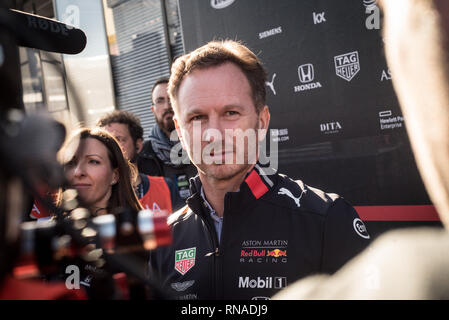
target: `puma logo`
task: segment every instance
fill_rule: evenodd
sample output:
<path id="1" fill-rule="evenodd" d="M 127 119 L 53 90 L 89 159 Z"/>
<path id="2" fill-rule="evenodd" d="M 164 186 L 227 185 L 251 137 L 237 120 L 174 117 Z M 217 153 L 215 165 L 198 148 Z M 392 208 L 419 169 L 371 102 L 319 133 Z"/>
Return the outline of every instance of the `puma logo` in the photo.
<path id="1" fill-rule="evenodd" d="M 275 96 L 276 94 L 276 92 L 274 86 L 274 80 L 276 76 L 276 73 L 274 73 L 272 77 L 272 78 L 271 82 L 267 82 L 269 81 L 265 82 L 265 83 L 272 91 Z"/>
<path id="2" fill-rule="evenodd" d="M 291 191 L 285 188 L 280 188 L 278 194 L 281 195 L 285 195 L 293 199 L 298 207 L 300 207 L 300 200 L 302 197 L 306 192 L 306 190 L 302 191 L 301 195 L 299 197 L 295 197 L 291 192 Z"/>

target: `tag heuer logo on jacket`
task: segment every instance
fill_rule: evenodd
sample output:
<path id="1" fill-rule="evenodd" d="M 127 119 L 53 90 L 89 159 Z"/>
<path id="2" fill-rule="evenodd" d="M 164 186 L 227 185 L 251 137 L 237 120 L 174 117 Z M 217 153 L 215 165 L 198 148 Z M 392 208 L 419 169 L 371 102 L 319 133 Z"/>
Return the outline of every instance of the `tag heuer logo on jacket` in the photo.
<path id="1" fill-rule="evenodd" d="M 180 273 L 183 275 L 188 271 L 195 265 L 195 261 L 196 249 L 195 247 L 192 248 L 180 250 L 175 251 L 175 269 Z"/>

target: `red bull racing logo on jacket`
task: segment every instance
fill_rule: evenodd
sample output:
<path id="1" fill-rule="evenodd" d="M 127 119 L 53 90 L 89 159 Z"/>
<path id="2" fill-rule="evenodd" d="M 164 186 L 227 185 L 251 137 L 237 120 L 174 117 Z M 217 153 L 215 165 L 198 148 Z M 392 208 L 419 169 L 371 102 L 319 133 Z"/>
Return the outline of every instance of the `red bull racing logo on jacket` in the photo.
<path id="1" fill-rule="evenodd" d="M 287 250 L 283 250 L 275 249 L 276 250 L 267 251 L 267 255 L 268 257 L 272 256 L 277 258 L 278 257 L 286 257 L 287 255 Z"/>
<path id="2" fill-rule="evenodd" d="M 288 240 L 246 240 L 248 241 L 243 241 L 242 246 L 240 253 L 240 263 L 287 263 L 287 254 Z"/>

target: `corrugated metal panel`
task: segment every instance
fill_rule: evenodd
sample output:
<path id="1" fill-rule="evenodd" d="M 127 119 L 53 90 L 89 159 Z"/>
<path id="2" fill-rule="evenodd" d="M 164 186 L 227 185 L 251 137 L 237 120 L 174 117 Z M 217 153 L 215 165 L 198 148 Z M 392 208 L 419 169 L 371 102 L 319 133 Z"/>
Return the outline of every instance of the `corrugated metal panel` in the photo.
<path id="1" fill-rule="evenodd" d="M 108 5 L 113 11 L 119 55 L 111 57 L 117 104 L 119 109 L 132 112 L 140 118 L 144 130 L 144 134 L 146 138 L 155 122 L 151 109 L 151 89 L 154 81 L 160 77 L 169 75 L 170 62 L 168 57 L 164 26 L 162 16 L 161 0 L 141 0 L 113 1 L 109 0 Z"/>

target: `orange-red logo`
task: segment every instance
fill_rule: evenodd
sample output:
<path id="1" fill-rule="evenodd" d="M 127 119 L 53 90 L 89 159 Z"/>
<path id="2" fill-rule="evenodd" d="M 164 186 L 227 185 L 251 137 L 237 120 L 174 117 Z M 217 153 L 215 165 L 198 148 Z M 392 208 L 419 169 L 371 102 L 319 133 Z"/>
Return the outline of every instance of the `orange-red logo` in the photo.
<path id="1" fill-rule="evenodd" d="M 283 256 L 287 257 L 287 250 L 283 250 L 275 249 L 271 251 L 268 250 L 267 252 L 267 256 L 272 256 L 277 258 L 278 257 Z"/>

